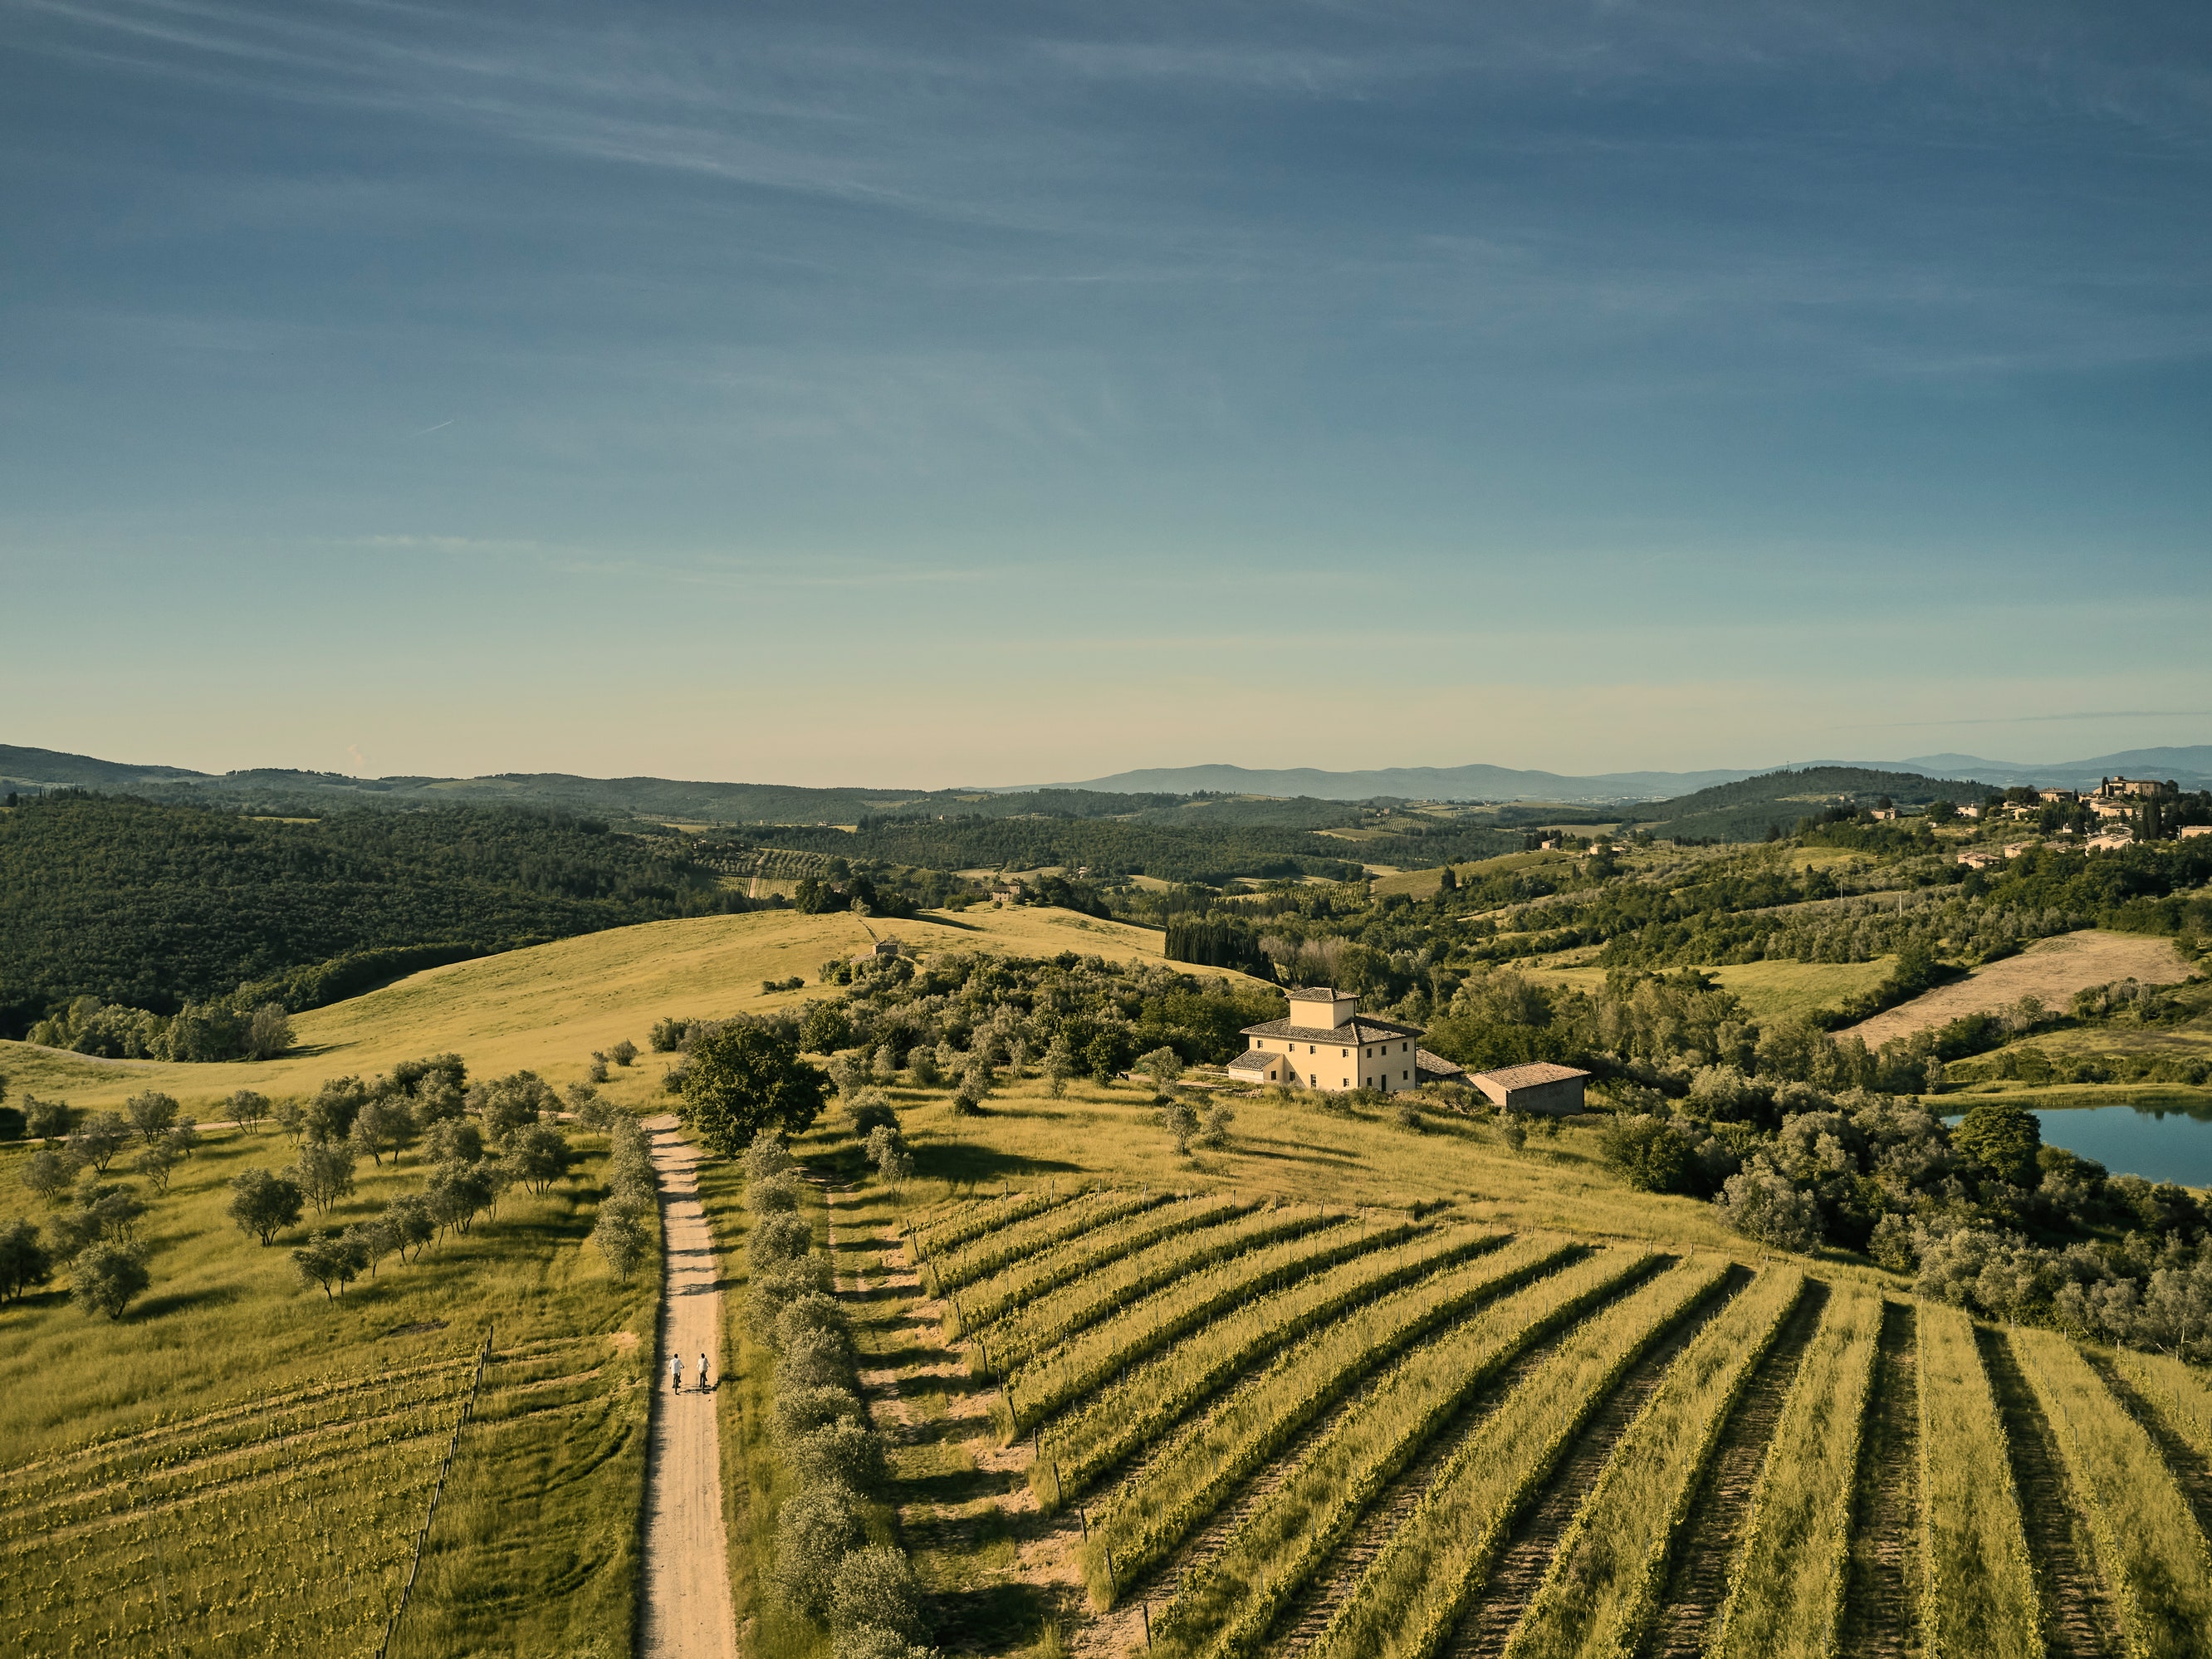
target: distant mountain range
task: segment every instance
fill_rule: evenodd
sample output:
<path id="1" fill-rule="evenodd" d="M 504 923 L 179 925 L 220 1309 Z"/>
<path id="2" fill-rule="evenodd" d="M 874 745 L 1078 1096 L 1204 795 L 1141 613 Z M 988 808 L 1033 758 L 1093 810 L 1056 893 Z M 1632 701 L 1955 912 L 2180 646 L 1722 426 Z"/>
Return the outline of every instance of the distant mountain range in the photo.
<path id="1" fill-rule="evenodd" d="M 1346 802 L 1382 797 L 1436 800 L 1534 801 L 1585 805 L 1670 800 L 1781 769 L 1775 768 L 1632 772 L 1581 776 L 1483 765 L 1341 771 L 1206 765 L 1135 770 L 1073 783 L 928 791 L 811 787 L 637 777 L 606 780 L 556 774 L 363 779 L 333 774 L 269 769 L 214 775 L 162 765 L 123 763 L 40 749 L 0 745 L 0 788 L 78 787 L 246 805 L 322 807 L 509 804 L 554 807 L 577 812 L 727 823 L 848 823 L 881 812 L 1000 815 L 1025 810 L 1115 813 L 1171 804 L 1158 799 L 1206 793 Z M 1887 761 L 1813 761 L 1791 763 L 1790 770 L 1843 768 L 1961 780 L 1992 786 L 2090 787 L 2107 775 L 2171 778 L 2186 790 L 2212 787 L 2212 744 L 2130 750 L 2079 761 L 2027 765 L 1952 753 Z M 1041 790 L 1109 794 L 1133 799 L 1086 808 L 1062 800 L 1030 810 L 1006 799 Z"/>
<path id="2" fill-rule="evenodd" d="M 1401 768 L 1339 772 L 1310 769 L 1263 769 L 1220 764 L 1136 770 L 1052 787 L 1121 793 L 1188 793 L 1211 792 L 1351 800 L 1382 796 L 1436 800 L 1540 800 L 1577 804 L 1667 799 L 1783 769 L 1847 769 L 1966 779 L 1997 787 L 2093 787 L 2103 776 L 2120 775 L 2172 780 L 2186 789 L 2212 787 L 2212 744 L 2138 750 L 2077 761 L 2028 766 L 1954 753 L 1894 760 L 1814 760 L 1776 767 L 1686 772 L 1650 771 L 1578 776 L 1477 764 L 1454 768 Z M 1009 793 L 1039 786 L 1014 786 Z"/>

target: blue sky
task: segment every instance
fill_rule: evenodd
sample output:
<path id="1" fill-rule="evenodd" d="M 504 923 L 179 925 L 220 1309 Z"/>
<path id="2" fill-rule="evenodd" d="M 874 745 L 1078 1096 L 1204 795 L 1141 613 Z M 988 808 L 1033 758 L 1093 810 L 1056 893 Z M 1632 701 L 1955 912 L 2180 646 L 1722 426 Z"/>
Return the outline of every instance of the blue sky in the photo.
<path id="1" fill-rule="evenodd" d="M 1583 771 L 1963 751 L 2032 761 L 2212 738 L 2212 11 L 1990 5 L 607 6 L 20 0 L 0 12 L 0 740 L 212 768 L 275 763 L 377 773 L 556 769 L 821 782 L 1012 782 L 1200 761 L 1333 767 L 1488 762 Z"/>

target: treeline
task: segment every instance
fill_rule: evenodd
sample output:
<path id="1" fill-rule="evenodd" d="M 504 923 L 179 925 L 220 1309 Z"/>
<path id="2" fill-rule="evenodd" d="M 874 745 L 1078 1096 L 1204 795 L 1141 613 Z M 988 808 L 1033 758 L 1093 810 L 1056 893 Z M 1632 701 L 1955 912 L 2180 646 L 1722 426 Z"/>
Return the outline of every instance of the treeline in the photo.
<path id="1" fill-rule="evenodd" d="M 802 1617 L 833 1629 L 836 1654 L 891 1659 L 922 1653 L 927 1630 L 921 1590 L 905 1553 L 893 1543 L 871 1541 L 890 1534 L 888 1448 L 869 1422 L 858 1393 L 854 1345 L 847 1315 L 834 1293 L 832 1265 L 800 1209 L 805 1186 L 777 1136 L 763 1133 L 744 1152 L 750 1282 L 745 1316 L 754 1337 L 774 1355 L 773 1446 L 793 1488 L 775 1515 L 775 1552 L 769 1576 L 780 1599 Z"/>
<path id="2" fill-rule="evenodd" d="M 172 1017 L 189 1002 L 223 1004 L 248 1015 L 266 1002 L 295 1012 L 410 970 L 424 952 L 442 960 L 640 921 L 750 908 L 713 872 L 681 856 L 680 842 L 614 833 L 599 822 L 516 809 L 458 808 L 408 812 L 352 811 L 308 823 L 271 822 L 192 807 L 66 792 L 0 812 L 0 1031 L 14 1036 L 80 996 Z"/>

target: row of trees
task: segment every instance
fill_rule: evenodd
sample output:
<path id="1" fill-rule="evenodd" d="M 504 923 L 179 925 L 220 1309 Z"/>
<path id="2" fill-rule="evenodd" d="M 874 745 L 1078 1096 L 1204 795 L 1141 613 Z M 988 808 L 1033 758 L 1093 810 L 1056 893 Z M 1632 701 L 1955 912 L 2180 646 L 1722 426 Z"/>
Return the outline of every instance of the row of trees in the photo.
<path id="1" fill-rule="evenodd" d="M 804 1182 L 780 1139 L 769 1131 L 745 1149 L 749 1284 L 745 1317 L 753 1337 L 775 1354 L 774 1445 L 794 1488 L 777 1512 L 772 1580 L 779 1597 L 801 1615 L 830 1627 L 836 1659 L 922 1659 L 926 1631 L 921 1593 L 905 1553 L 895 1545 L 867 1542 L 889 1475 L 886 1449 L 858 1395 L 849 1324 L 834 1293 L 831 1266 L 802 1209 Z M 871 1136 L 896 1135 L 896 1125 L 868 1115 Z"/>

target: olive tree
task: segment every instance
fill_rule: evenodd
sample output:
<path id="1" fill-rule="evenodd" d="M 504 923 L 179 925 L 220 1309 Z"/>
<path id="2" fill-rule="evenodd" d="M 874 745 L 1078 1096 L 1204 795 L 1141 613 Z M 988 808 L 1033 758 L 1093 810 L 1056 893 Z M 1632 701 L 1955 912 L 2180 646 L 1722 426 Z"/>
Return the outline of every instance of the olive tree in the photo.
<path id="1" fill-rule="evenodd" d="M 590 1239 L 620 1281 L 627 1284 L 634 1273 L 649 1258 L 653 1246 L 652 1231 L 641 1209 L 634 1205 L 613 1202 L 603 1206 Z"/>
<path id="2" fill-rule="evenodd" d="M 40 1198 L 51 1203 L 58 1200 L 60 1195 L 69 1188 L 75 1177 L 78 1165 L 70 1152 L 47 1148 L 24 1160 L 18 1176 L 24 1187 Z"/>
<path id="3" fill-rule="evenodd" d="M 114 1112 L 102 1112 L 91 1115 L 70 1134 L 67 1144 L 70 1152 L 80 1164 L 88 1164 L 101 1175 L 128 1143 L 130 1129 L 121 1116 Z"/>
<path id="4" fill-rule="evenodd" d="M 39 1226 L 27 1220 L 19 1219 L 0 1227 L 0 1304 L 11 1298 L 19 1299 L 33 1288 L 52 1278 L 52 1256 L 40 1242 Z"/>
<path id="5" fill-rule="evenodd" d="M 337 1291 L 359 1275 L 359 1268 L 355 1252 L 342 1241 L 320 1231 L 312 1235 L 305 1246 L 294 1249 L 291 1259 L 296 1273 L 302 1285 L 313 1284 L 325 1291 L 327 1301 L 334 1301 Z"/>
<path id="6" fill-rule="evenodd" d="M 68 1133 L 72 1116 L 71 1109 L 64 1102 L 42 1100 L 36 1097 L 26 1096 L 23 1103 L 27 1134 L 32 1138 L 50 1140 L 61 1139 Z"/>
<path id="7" fill-rule="evenodd" d="M 146 1091 L 133 1096 L 125 1101 L 125 1110 L 131 1123 L 149 1144 L 158 1136 L 166 1133 L 176 1121 L 179 1109 L 179 1103 L 172 1097 L 160 1091 Z"/>
<path id="8" fill-rule="evenodd" d="M 227 1209 L 235 1225 L 266 1247 L 278 1231 L 298 1222 L 305 1200 L 300 1186 L 289 1177 L 267 1170 L 249 1170 L 231 1181 L 232 1194 Z"/>
<path id="9" fill-rule="evenodd" d="M 118 1320 L 131 1301 L 147 1289 L 151 1281 L 138 1249 L 118 1242 L 95 1243 L 77 1253 L 71 1265 L 73 1301 L 88 1314 L 104 1314 L 112 1320 Z"/>

